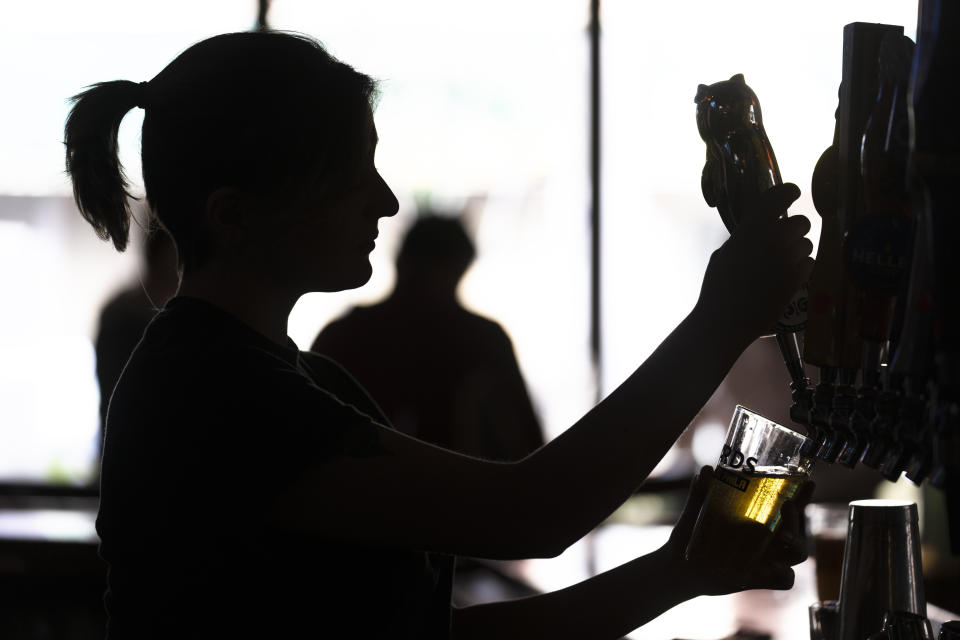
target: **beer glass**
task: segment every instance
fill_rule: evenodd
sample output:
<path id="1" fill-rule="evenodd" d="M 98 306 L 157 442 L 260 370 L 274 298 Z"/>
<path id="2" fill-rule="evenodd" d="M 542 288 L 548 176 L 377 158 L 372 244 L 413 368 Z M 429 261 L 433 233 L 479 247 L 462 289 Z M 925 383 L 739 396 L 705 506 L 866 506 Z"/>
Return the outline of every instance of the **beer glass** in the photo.
<path id="1" fill-rule="evenodd" d="M 839 600 L 843 555 L 848 525 L 848 505 L 841 503 L 814 503 L 806 506 L 805 514 L 808 534 L 812 540 L 818 598 L 822 601 Z"/>
<path id="2" fill-rule="evenodd" d="M 813 460 L 800 453 L 808 438 L 737 404 L 717 465 L 685 553 L 687 560 L 704 561 L 722 570 L 736 570 L 757 561 L 763 555 L 781 521 L 781 506 L 808 480 Z"/>

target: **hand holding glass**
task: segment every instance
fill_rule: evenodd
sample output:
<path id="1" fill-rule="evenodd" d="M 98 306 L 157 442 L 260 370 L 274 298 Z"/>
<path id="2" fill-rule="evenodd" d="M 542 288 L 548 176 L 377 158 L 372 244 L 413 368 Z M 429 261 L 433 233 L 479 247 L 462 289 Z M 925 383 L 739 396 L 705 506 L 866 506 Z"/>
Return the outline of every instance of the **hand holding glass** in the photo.
<path id="1" fill-rule="evenodd" d="M 808 438 L 739 405 L 735 410 L 724 445 L 685 554 L 688 560 L 702 562 L 723 570 L 740 570 L 759 560 L 773 539 L 781 519 L 781 508 L 809 478 L 812 460 L 799 453 Z"/>

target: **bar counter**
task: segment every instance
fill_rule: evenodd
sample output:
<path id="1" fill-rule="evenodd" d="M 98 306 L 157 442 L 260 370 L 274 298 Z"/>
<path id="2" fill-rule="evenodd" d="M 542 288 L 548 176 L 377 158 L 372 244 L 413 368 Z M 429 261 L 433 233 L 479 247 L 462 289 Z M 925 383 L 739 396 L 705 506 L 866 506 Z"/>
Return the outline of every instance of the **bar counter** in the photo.
<path id="1" fill-rule="evenodd" d="M 66 504 L 61 500 L 42 508 L 0 508 L 0 588 L 17 602 L 7 601 L 22 621 L 47 619 L 56 607 L 71 617 L 70 627 L 76 631 L 78 617 L 91 633 L 69 636 L 79 638 L 93 637 L 102 623 L 100 597 L 105 569 L 96 554 L 97 537 L 94 528 L 96 501 Z M 699 597 L 672 609 L 626 637 L 635 640 L 716 640 L 734 637 L 777 640 L 809 640 L 807 607 L 817 599 L 813 558 L 795 567 L 796 585 L 789 591 L 754 590 L 725 596 Z M 606 524 L 590 534 L 556 558 L 486 563 L 497 571 L 545 592 L 563 588 L 659 548 L 667 540 L 672 527 Z M 936 632 L 941 622 L 960 617 L 930 605 L 928 612 Z M 25 637 L 0 623 L 0 637 Z M 33 591 L 25 594 L 24 585 Z"/>
<path id="2" fill-rule="evenodd" d="M 717 640 L 730 637 L 778 640 L 809 640 L 808 607 L 817 600 L 814 558 L 794 567 L 796 578 L 794 587 L 788 591 L 753 590 L 724 596 L 699 597 L 677 606 L 627 636 L 630 640 Z M 668 526 L 641 526 L 625 524 L 609 524 L 601 527 L 556 558 L 520 561 L 516 563 L 494 563 L 498 570 L 526 582 L 542 592 L 560 589 L 655 550 L 665 543 L 672 529 Z M 949 620 L 960 619 L 959 615 L 928 604 L 928 615 L 933 625 L 935 639 L 941 623 Z"/>

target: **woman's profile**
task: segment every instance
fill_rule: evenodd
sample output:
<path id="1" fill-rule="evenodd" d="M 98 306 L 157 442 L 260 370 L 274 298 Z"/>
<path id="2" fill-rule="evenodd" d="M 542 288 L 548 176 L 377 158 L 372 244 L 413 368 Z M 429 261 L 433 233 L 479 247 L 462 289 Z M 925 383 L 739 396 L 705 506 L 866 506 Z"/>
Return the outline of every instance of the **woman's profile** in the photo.
<path id="1" fill-rule="evenodd" d="M 177 246 L 180 289 L 152 321 L 119 378 L 108 409 L 97 526 L 109 571 L 107 599 L 110 638 L 310 637 L 339 638 L 618 638 L 689 597 L 755 588 L 789 588 L 805 550 L 797 531 L 797 504 L 785 508 L 782 527 L 762 562 L 731 574 L 682 558 L 708 476 L 701 472 L 670 541 L 659 550 L 565 590 L 507 602 L 457 609 L 449 604 L 454 555 L 500 559 L 555 556 L 602 521 L 638 487 L 709 397 L 745 347 L 767 331 L 811 266 L 804 217 L 777 218 L 799 194 L 793 185 L 772 189 L 711 259 L 697 304 L 658 349 L 613 393 L 554 440 L 518 462 L 496 463 L 444 450 L 394 430 L 349 373 L 321 355 L 299 351 L 287 335 L 287 316 L 302 294 L 358 287 L 367 281 L 379 222 L 397 213 L 398 201 L 376 169 L 375 81 L 329 55 L 317 42 L 303 35 L 263 32 L 218 35 L 188 48 L 148 82 L 112 81 L 92 86 L 77 96 L 65 128 L 66 158 L 78 208 L 99 235 L 123 251 L 129 235 L 128 187 L 117 157 L 117 128 L 129 109 L 144 108 L 141 155 L 147 204 Z M 734 302 L 750 299 L 749 315 Z"/>

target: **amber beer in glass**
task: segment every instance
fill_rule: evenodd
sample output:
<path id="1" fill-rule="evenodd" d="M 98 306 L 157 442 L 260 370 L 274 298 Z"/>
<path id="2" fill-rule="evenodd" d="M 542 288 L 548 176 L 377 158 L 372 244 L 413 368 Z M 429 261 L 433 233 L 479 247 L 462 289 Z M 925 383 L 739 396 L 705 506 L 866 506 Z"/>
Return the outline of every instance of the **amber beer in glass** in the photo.
<path id="1" fill-rule="evenodd" d="M 735 410 L 720 457 L 710 480 L 710 485 L 686 551 L 687 560 L 706 561 L 722 569 L 737 569 L 757 561 L 764 553 L 780 523 L 782 506 L 809 478 L 812 460 L 800 454 L 806 437 L 739 405 Z"/>

